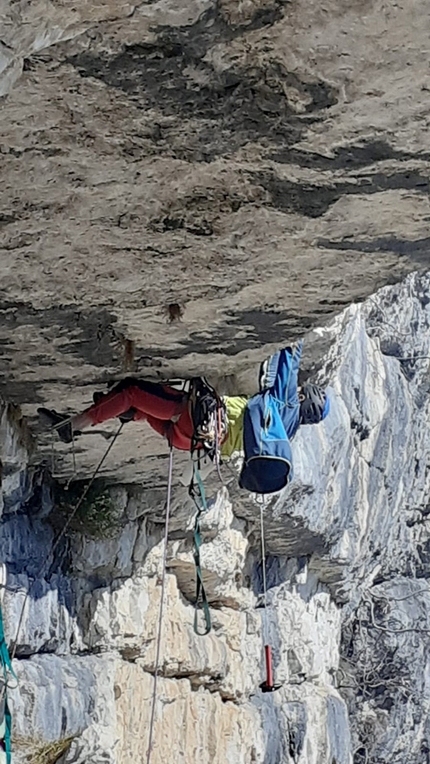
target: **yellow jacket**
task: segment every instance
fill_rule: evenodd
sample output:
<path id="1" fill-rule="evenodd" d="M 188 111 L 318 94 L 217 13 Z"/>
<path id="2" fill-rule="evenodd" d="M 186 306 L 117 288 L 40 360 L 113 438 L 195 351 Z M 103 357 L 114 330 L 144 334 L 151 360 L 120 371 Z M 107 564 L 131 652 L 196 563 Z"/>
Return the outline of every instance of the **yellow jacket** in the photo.
<path id="1" fill-rule="evenodd" d="M 249 399 L 245 396 L 223 396 L 223 400 L 226 406 L 228 421 L 228 435 L 226 440 L 221 447 L 221 457 L 230 457 L 236 451 L 243 451 L 243 436 L 244 414 L 247 403 Z"/>

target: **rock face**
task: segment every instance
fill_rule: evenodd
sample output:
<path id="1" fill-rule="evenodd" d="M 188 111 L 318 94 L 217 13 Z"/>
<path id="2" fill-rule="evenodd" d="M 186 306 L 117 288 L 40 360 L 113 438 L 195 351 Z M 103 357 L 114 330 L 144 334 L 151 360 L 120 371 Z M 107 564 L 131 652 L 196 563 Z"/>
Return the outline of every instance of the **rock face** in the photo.
<path id="1" fill-rule="evenodd" d="M 269 499 L 264 509 L 267 555 L 268 611 L 255 608 L 261 587 L 261 557 L 259 547 L 259 505 L 253 496 L 239 490 L 232 475 L 223 489 L 215 482 L 209 484 L 210 505 L 203 523 L 202 568 L 212 611 L 213 631 L 203 638 L 193 632 L 193 568 L 189 528 L 191 519 L 179 487 L 175 488 L 172 531 L 168 544 L 165 611 L 152 762 L 177 761 L 256 764 L 422 764 L 429 758 L 428 702 L 428 644 L 430 629 L 428 496 L 430 312 L 430 277 L 414 275 L 398 286 L 384 288 L 364 304 L 351 306 L 320 332 L 321 347 L 330 347 L 322 362 L 319 378 L 330 386 L 331 414 L 320 426 L 301 428 L 293 442 L 295 477 L 289 488 Z M 145 763 L 155 657 L 163 542 L 163 504 L 155 498 L 152 508 L 143 489 L 134 484 L 110 487 L 112 531 L 97 539 L 82 527 L 54 544 L 64 517 L 53 502 L 53 482 L 28 466 L 27 445 L 15 409 L 5 405 L 2 416 L 3 508 L 0 558 L 9 566 L 4 608 L 8 640 L 13 643 L 26 590 L 28 594 L 14 660 L 19 685 L 10 691 L 17 740 L 16 761 L 51 741 L 66 740 L 61 762 Z M 262 645 L 267 641 L 272 645 L 276 680 L 283 685 L 275 694 L 262 694 L 258 686 L 263 678 Z"/>
<path id="2" fill-rule="evenodd" d="M 7 563 L 6 624 L 19 682 L 10 692 L 14 713 L 16 762 L 34 754 L 47 763 L 145 763 L 155 658 L 167 468 L 166 444 L 141 424 L 127 426 L 100 471 L 104 482 L 64 537 L 59 535 L 68 515 L 57 484 L 79 493 L 79 482 L 93 473 L 116 429 L 109 423 L 80 437 L 74 453 L 39 430 L 35 408 L 45 404 L 72 413 L 90 404 L 93 392 L 129 373 L 156 379 L 205 373 L 224 393 L 254 393 L 259 362 L 276 347 L 306 335 L 305 374 L 315 370 L 331 388 L 332 412 L 324 426 L 301 429 L 294 442 L 295 478 L 290 488 L 265 506 L 269 599 L 266 618 L 255 607 L 261 586 L 258 503 L 237 488 L 235 475 L 225 471 L 225 487 L 209 479 L 210 508 L 203 523 L 202 565 L 213 612 L 213 632 L 204 639 L 193 632 L 192 504 L 180 480 L 184 459 L 175 461 L 165 620 L 152 762 L 277 764 L 423 764 L 430 761 L 428 637 L 430 626 L 427 584 L 429 560 L 428 506 L 429 277 L 407 273 L 429 268 L 428 206 L 429 172 L 428 3 L 387 6 L 382 0 L 322 0 L 318 4 L 273 0 L 159 0 L 140 3 L 3 0 L 0 10 L 0 359 L 1 559 Z M 261 695 L 263 640 L 270 637 L 277 676 L 283 687 L 272 695 Z"/>
<path id="3" fill-rule="evenodd" d="M 428 42 L 427 1 L 389 8 L 380 0 L 322 0 L 318 4 L 274 0 L 193 0 L 132 3 L 4 0 L 0 14 L 0 92 L 4 93 L 0 111 L 0 231 L 2 297 L 0 303 L 0 388 L 8 399 L 25 406 L 25 415 L 34 417 L 36 404 L 49 404 L 72 411 L 89 404 L 95 386 L 135 371 L 155 378 L 205 372 L 227 392 L 253 392 L 257 362 L 284 338 L 295 339 L 383 285 L 396 282 L 412 270 L 428 266 L 429 93 L 424 55 Z M 124 452 L 124 459 L 107 463 L 104 471 L 123 482 L 145 479 L 143 455 L 160 453 L 154 440 L 147 450 Z M 88 473 L 98 458 L 97 440 L 88 436 L 81 444 L 80 473 Z M 60 454 L 56 467 L 62 474 L 71 468 Z"/>

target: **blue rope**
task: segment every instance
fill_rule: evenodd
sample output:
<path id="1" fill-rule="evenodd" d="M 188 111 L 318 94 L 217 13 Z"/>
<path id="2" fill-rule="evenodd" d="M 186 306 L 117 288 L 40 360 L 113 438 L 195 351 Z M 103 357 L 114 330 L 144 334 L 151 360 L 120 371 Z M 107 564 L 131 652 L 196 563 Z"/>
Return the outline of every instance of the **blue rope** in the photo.
<path id="1" fill-rule="evenodd" d="M 8 672 L 16 679 L 16 676 L 13 670 L 5 638 L 1 606 L 0 608 L 0 659 L 3 671 L 4 679 L 4 687 L 2 691 L 4 694 L 5 703 L 4 704 L 5 728 L 5 733 L 3 741 L 2 741 L 6 755 L 6 764 L 11 764 L 11 736 L 12 720 L 7 699 L 7 694 Z"/>

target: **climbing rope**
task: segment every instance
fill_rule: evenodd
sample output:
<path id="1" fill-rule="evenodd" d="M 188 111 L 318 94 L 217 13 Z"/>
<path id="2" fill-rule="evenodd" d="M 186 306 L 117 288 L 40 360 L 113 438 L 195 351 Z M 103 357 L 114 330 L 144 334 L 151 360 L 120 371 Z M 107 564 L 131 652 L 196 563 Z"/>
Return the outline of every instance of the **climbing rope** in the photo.
<path id="1" fill-rule="evenodd" d="M 0 605 L 0 660 L 1 668 L 3 672 L 2 685 L 0 696 L 0 705 L 4 718 L 4 734 L 0 742 L 0 749 L 3 747 L 6 759 L 6 764 L 10 764 L 11 760 L 11 732 L 12 722 L 11 715 L 8 704 L 7 692 L 7 688 L 9 680 L 9 676 L 13 676 L 16 680 L 16 676 L 13 670 L 5 638 L 3 625 L 2 610 Z"/>
<path id="2" fill-rule="evenodd" d="M 267 614 L 267 589 L 266 566 L 266 555 L 265 544 L 264 521 L 265 497 L 263 495 L 260 505 L 260 522 L 261 544 L 262 571 L 263 587 L 263 602 L 262 625 L 262 633 L 265 657 L 266 679 L 259 685 L 263 693 L 272 692 L 280 688 L 281 684 L 274 684 L 271 647 L 269 643 L 269 632 Z"/>
<path id="3" fill-rule="evenodd" d="M 68 482 L 67 487 L 68 488 L 70 484 L 74 479 L 77 473 L 76 451 L 75 444 L 75 439 L 74 434 L 72 428 L 72 456 L 73 472 L 71 477 Z"/>
<path id="4" fill-rule="evenodd" d="M 195 602 L 194 631 L 199 636 L 206 636 L 211 630 L 211 619 L 209 605 L 203 581 L 200 557 L 200 548 L 202 543 L 200 522 L 203 512 L 207 511 L 208 507 L 204 487 L 197 465 L 193 461 L 193 474 L 189 488 L 189 493 L 195 504 L 197 510 L 195 520 L 193 537 L 194 543 L 194 551 L 193 553 L 196 571 L 196 589 Z M 204 631 L 199 630 L 198 619 L 199 603 L 201 602 L 205 623 Z"/>
<path id="5" fill-rule="evenodd" d="M 261 542 L 262 575 L 263 579 L 263 592 L 264 612 L 266 616 L 267 602 L 267 591 L 266 568 L 265 538 L 264 531 L 264 518 L 265 498 L 263 495 L 260 507 L 260 520 Z"/>
<path id="6" fill-rule="evenodd" d="M 122 430 L 124 423 L 121 423 L 95 470 L 88 484 L 82 494 L 76 505 L 68 517 L 66 522 L 54 543 L 49 553 L 43 561 L 33 580 L 29 586 L 25 595 L 19 618 L 16 634 L 11 653 L 11 660 L 13 660 L 16 653 L 19 635 L 22 624 L 26 603 L 34 585 L 42 575 L 49 560 L 54 554 L 65 534 L 73 519 L 83 502 L 96 477 Z"/>
<path id="7" fill-rule="evenodd" d="M 173 449 L 170 445 L 167 499 L 164 541 L 164 545 L 162 567 L 162 576 L 160 600 L 157 634 L 156 655 L 154 673 L 154 678 L 151 713 L 149 729 L 149 738 L 147 754 L 147 764 L 150 764 L 151 755 L 153 746 L 153 733 L 154 729 L 158 679 L 159 663 L 161 651 L 163 615 L 167 557 L 167 551 L 170 513 L 172 482 L 173 456 Z"/>

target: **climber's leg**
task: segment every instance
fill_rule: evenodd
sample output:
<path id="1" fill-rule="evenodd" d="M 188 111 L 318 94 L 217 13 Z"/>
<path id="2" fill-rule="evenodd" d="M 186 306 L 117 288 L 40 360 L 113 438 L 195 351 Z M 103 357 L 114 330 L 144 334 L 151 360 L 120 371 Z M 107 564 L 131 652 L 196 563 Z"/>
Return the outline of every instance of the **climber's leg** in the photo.
<path id="1" fill-rule="evenodd" d="M 186 404 L 186 399 L 182 393 L 178 393 L 167 386 L 153 384 L 148 389 L 134 384 L 119 391 L 114 390 L 100 398 L 98 402 L 73 418 L 72 423 L 73 429 L 82 429 L 88 426 L 98 424 L 112 418 L 117 417 L 132 408 L 140 414 L 137 418 L 146 418 L 141 415 L 147 415 L 163 421 L 168 421 L 182 413 Z"/>

